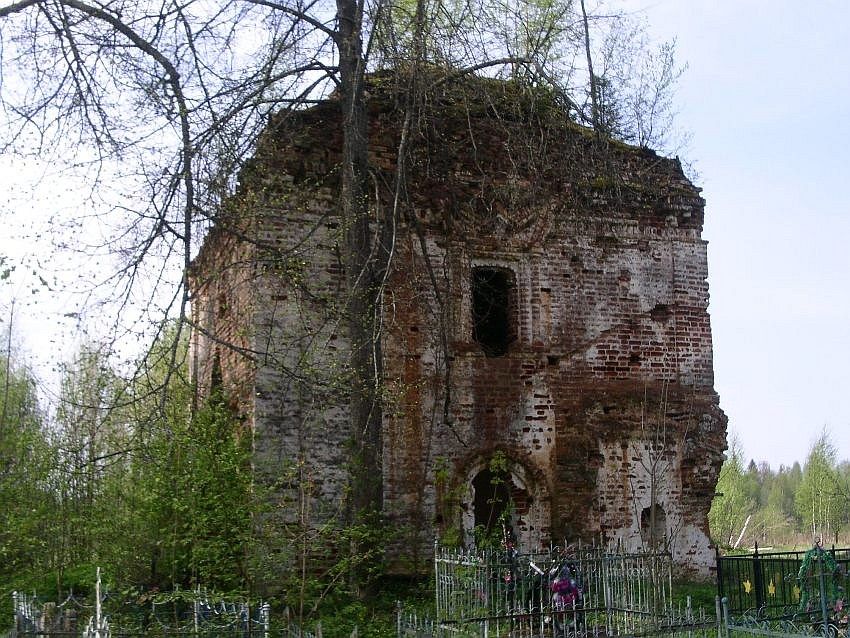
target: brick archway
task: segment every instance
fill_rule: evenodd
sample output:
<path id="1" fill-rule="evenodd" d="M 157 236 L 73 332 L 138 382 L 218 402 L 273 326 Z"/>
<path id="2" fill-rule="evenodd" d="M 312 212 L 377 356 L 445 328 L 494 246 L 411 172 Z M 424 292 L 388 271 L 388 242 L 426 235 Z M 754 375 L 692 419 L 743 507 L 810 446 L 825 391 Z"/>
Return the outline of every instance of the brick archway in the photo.
<path id="1" fill-rule="evenodd" d="M 461 476 L 461 522 L 465 544 L 471 547 L 474 543 L 474 529 L 476 525 L 496 525 L 498 517 L 507 509 L 506 524 L 521 549 L 531 549 L 548 544 L 551 517 L 548 492 L 542 480 L 534 480 L 532 472 L 515 459 L 508 457 L 505 471 L 496 477 L 489 466 L 490 458 L 478 457 Z"/>

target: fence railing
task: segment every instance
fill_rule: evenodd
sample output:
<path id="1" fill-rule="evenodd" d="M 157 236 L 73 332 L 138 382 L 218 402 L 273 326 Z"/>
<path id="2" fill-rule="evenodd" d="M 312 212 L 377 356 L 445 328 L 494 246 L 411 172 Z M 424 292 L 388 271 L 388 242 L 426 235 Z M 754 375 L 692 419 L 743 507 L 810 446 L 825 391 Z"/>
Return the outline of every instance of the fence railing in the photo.
<path id="1" fill-rule="evenodd" d="M 847 601 L 843 592 L 850 592 L 850 549 L 823 549 L 816 547 L 807 551 L 775 552 L 760 552 L 757 547 L 752 554 L 736 556 L 717 556 L 717 573 L 718 595 L 728 601 L 729 613 L 734 617 L 748 617 L 787 620 L 807 614 L 834 615 L 839 614 Z M 841 609 L 835 610 L 836 602 Z"/>
<path id="2" fill-rule="evenodd" d="M 492 636 L 509 636 L 528 638 L 587 638 L 591 636 L 663 636 L 667 638 L 722 638 L 716 614 L 708 613 L 704 610 L 693 610 L 689 608 L 669 611 L 665 616 L 655 616 L 655 623 L 645 623 L 638 629 L 615 628 L 610 634 L 604 625 L 598 625 L 586 614 L 578 624 L 558 622 L 557 616 L 538 612 L 516 613 L 501 617 L 486 617 L 470 620 L 443 622 L 428 616 L 400 610 L 397 621 L 398 627 L 397 634 L 399 638 L 488 638 Z"/>
<path id="3" fill-rule="evenodd" d="M 101 593 L 99 578 L 94 605 L 86 605 L 71 596 L 59 605 L 52 602 L 42 603 L 34 595 L 29 596 L 21 592 L 13 592 L 14 620 L 14 635 L 19 636 L 82 636 L 86 638 L 108 638 L 116 636 L 152 636 L 163 635 L 210 636 L 238 635 L 242 637 L 268 638 L 272 634 L 269 603 L 261 601 L 256 602 L 215 599 L 201 589 L 190 592 L 178 592 L 172 597 L 155 598 L 144 604 Z M 275 634 L 300 638 L 310 636 L 288 621 L 285 626 L 276 629 Z M 76 620 L 90 615 L 88 623 L 81 631 Z"/>
<path id="4" fill-rule="evenodd" d="M 604 547 L 552 547 L 544 552 L 454 550 L 437 547 L 435 553 L 436 625 L 453 631 L 472 634 L 509 631 L 523 635 L 583 635 L 604 633 L 608 635 L 637 635 L 674 622 L 675 614 L 672 605 L 672 558 L 666 553 L 615 553 Z M 431 621 L 410 618 L 400 621 L 400 632 L 418 636 Z M 716 627 L 716 620 L 708 622 Z"/>

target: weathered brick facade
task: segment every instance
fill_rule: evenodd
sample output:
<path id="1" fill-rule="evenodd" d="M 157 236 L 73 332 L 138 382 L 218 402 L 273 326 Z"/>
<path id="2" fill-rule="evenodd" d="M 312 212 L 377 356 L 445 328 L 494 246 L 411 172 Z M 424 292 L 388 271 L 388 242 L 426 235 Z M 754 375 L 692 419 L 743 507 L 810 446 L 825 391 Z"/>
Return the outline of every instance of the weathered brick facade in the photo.
<path id="1" fill-rule="evenodd" d="M 674 160 L 596 137 L 568 121 L 550 99 L 530 99 L 503 82 L 448 83 L 415 118 L 405 159 L 407 181 L 398 192 L 393 185 L 402 125 L 393 90 L 374 85 L 369 119 L 375 219 L 392 220 L 392 259 L 382 298 L 383 494 L 385 512 L 405 530 L 405 548 L 424 553 L 436 534 L 457 535 L 469 543 L 473 525 L 487 519 L 486 500 L 479 492 L 491 484 L 488 468 L 494 458 L 505 459 L 510 525 L 524 545 L 600 536 L 634 547 L 650 540 L 650 520 L 668 541 L 678 563 L 706 574 L 712 561 L 706 520 L 725 446 L 725 420 L 714 391 L 705 240 L 701 239 L 704 202 Z M 270 478 L 283 479 L 282 492 L 308 494 L 317 519 L 338 507 L 345 494 L 347 459 L 345 288 L 340 246 L 344 228 L 333 203 L 341 143 L 339 107 L 331 100 L 306 110 L 282 113 L 271 122 L 234 198 L 193 266 L 197 372 L 203 388 L 219 377 L 254 429 L 256 467 Z"/>

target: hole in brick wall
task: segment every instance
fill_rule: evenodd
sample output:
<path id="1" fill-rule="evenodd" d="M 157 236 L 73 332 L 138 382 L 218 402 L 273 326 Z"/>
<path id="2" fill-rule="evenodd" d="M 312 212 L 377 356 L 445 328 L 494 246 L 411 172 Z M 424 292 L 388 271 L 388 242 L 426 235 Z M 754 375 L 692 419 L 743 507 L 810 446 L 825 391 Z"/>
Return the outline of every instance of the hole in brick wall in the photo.
<path id="1" fill-rule="evenodd" d="M 666 304 L 657 304 L 650 312 L 650 317 L 655 321 L 659 321 L 664 322 L 668 320 L 671 316 L 671 312 L 669 308 Z"/>
<path id="2" fill-rule="evenodd" d="M 559 365 L 560 357 L 553 355 L 548 355 L 547 358 L 547 364 L 550 366 L 555 366 Z"/>
<path id="3" fill-rule="evenodd" d="M 223 379 L 220 355 L 217 349 L 216 349 L 213 356 L 210 380 L 210 393 L 211 395 L 222 390 L 223 386 Z"/>
<path id="4" fill-rule="evenodd" d="M 480 344 L 486 356 L 491 357 L 503 356 L 507 351 L 510 344 L 516 337 L 513 324 L 515 289 L 513 273 L 506 269 L 479 267 L 472 270 L 472 301 L 473 339 Z"/>
<path id="5" fill-rule="evenodd" d="M 641 513 L 641 535 L 645 545 L 652 547 L 657 547 L 663 543 L 666 535 L 666 513 L 661 505 L 656 503 L 648 507 L 644 508 Z"/>

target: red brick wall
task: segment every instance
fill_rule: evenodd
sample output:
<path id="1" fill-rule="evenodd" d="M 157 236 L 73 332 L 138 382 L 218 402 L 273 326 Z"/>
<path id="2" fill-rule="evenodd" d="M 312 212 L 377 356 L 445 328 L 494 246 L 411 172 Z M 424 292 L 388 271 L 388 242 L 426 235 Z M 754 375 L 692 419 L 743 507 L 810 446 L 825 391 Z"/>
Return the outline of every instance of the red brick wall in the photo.
<path id="1" fill-rule="evenodd" d="M 456 93 L 417 118 L 405 160 L 408 178 L 401 207 L 393 209 L 400 113 L 376 91 L 370 136 L 377 219 L 392 219 L 396 230 L 382 311 L 385 510 L 404 533 L 403 549 L 426 557 L 434 535 L 473 521 L 471 481 L 498 451 L 508 459 L 513 493 L 524 495 L 512 522 L 525 543 L 603 536 L 633 545 L 640 542 L 640 512 L 654 501 L 664 509 L 672 549 L 680 562 L 705 573 L 710 560 L 706 519 L 725 445 L 725 420 L 714 391 L 705 243 L 701 238 L 704 202 L 675 161 L 611 142 L 601 146 L 592 135 L 556 114 L 527 109 L 506 118 L 473 102 L 458 103 Z M 205 310 L 218 293 L 234 297 L 232 314 L 213 315 L 211 331 L 225 340 L 251 344 L 253 365 L 222 356 L 225 380 L 239 380 L 254 427 L 259 467 L 276 476 L 308 477 L 317 510 L 338 508 L 344 495 L 347 421 L 345 388 L 339 381 L 348 343 L 342 326 L 345 278 L 339 253 L 344 225 L 336 216 L 333 199 L 340 142 L 338 107 L 333 102 L 275 117 L 246 171 L 235 209 L 257 243 L 235 242 L 223 231 L 211 237 L 195 267 L 195 309 L 201 323 L 212 321 Z M 471 295 L 472 269 L 479 266 L 509 269 L 515 278 L 512 330 L 516 337 L 503 357 L 487 357 L 473 338 Z M 205 371 L 211 346 L 201 337 L 198 352 Z M 230 268 L 235 256 L 242 255 L 252 266 Z M 219 279 L 199 274 L 224 273 Z"/>

